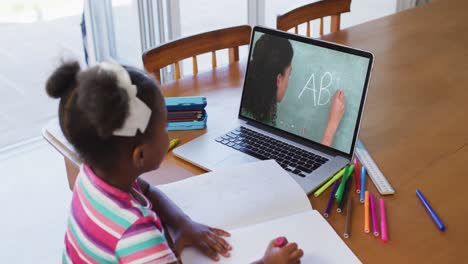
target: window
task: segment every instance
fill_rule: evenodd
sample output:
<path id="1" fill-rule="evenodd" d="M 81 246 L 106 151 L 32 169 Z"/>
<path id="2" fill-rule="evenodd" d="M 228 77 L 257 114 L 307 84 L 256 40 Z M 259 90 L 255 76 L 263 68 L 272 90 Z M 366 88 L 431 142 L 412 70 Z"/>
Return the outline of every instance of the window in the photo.
<path id="1" fill-rule="evenodd" d="M 131 0 L 113 0 L 111 9 L 112 15 L 113 36 L 115 41 L 113 54 L 116 59 L 122 63 L 130 64 L 136 66 L 143 67 L 141 58 L 142 50 L 140 36 L 137 1 Z"/>
<path id="2" fill-rule="evenodd" d="M 40 139 L 41 129 L 48 120 L 57 115 L 57 101 L 47 97 L 45 90 L 45 83 L 46 79 L 57 65 L 62 57 L 83 60 L 83 49 L 80 26 L 83 8 L 82 1 L 74 0 L 44 0 L 30 1 L 9 0 L 0 2 L 0 32 L 1 36 L 0 51 L 0 152 L 8 146 L 12 147 L 20 142 L 33 139 Z"/>

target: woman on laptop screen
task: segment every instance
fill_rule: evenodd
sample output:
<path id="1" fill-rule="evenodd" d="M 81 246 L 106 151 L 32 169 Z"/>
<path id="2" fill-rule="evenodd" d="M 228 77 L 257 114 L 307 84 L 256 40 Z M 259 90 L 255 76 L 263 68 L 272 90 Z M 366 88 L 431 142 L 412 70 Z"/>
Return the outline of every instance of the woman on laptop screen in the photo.
<path id="1" fill-rule="evenodd" d="M 285 95 L 288 89 L 288 84 L 292 69 L 292 61 L 294 53 L 291 43 L 286 39 L 267 34 L 263 34 L 256 42 L 253 49 L 244 93 L 242 113 L 243 115 L 263 123 L 277 127 L 276 121 L 277 111 L 277 104 L 281 102 Z M 345 97 L 343 91 L 337 90 L 332 99 L 327 124 L 321 140 L 323 145 L 331 146 L 336 131 L 343 115 L 345 108 Z"/>

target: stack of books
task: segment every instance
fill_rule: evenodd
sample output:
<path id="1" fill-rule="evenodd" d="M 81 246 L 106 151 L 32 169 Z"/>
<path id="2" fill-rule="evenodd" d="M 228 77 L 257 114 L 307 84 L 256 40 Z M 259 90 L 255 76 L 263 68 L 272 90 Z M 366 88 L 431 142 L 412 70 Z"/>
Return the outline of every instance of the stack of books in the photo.
<path id="1" fill-rule="evenodd" d="M 206 98 L 201 96 L 196 96 L 192 97 L 166 97 L 165 100 L 167 110 L 168 126 L 168 130 L 182 130 L 203 129 L 206 127 L 207 115 L 205 108 L 207 104 Z"/>

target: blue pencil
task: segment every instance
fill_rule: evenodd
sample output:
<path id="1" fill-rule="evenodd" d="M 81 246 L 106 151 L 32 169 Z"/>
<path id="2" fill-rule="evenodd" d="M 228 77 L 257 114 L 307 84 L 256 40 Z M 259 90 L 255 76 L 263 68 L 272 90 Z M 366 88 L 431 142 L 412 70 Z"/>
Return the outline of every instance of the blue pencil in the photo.
<path id="1" fill-rule="evenodd" d="M 416 194 L 428 212 L 435 223 L 439 229 L 439 230 L 443 231 L 445 230 L 445 226 L 441 220 L 433 209 L 425 198 L 421 191 L 417 189 L 416 192 Z"/>
<path id="2" fill-rule="evenodd" d="M 360 202 L 363 203 L 364 203 L 365 186 L 366 173 L 366 169 L 365 166 L 362 166 L 361 169 L 361 184 L 360 191 L 361 189 L 360 196 Z"/>

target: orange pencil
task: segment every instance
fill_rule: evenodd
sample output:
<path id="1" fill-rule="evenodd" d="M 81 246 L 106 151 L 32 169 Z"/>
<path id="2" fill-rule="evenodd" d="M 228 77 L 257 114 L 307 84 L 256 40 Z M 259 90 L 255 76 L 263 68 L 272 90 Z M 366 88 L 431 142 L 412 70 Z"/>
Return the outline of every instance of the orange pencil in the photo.
<path id="1" fill-rule="evenodd" d="M 370 231 L 370 225 L 369 208 L 369 191 L 365 191 L 364 211 L 364 231 L 365 233 L 369 233 Z"/>

